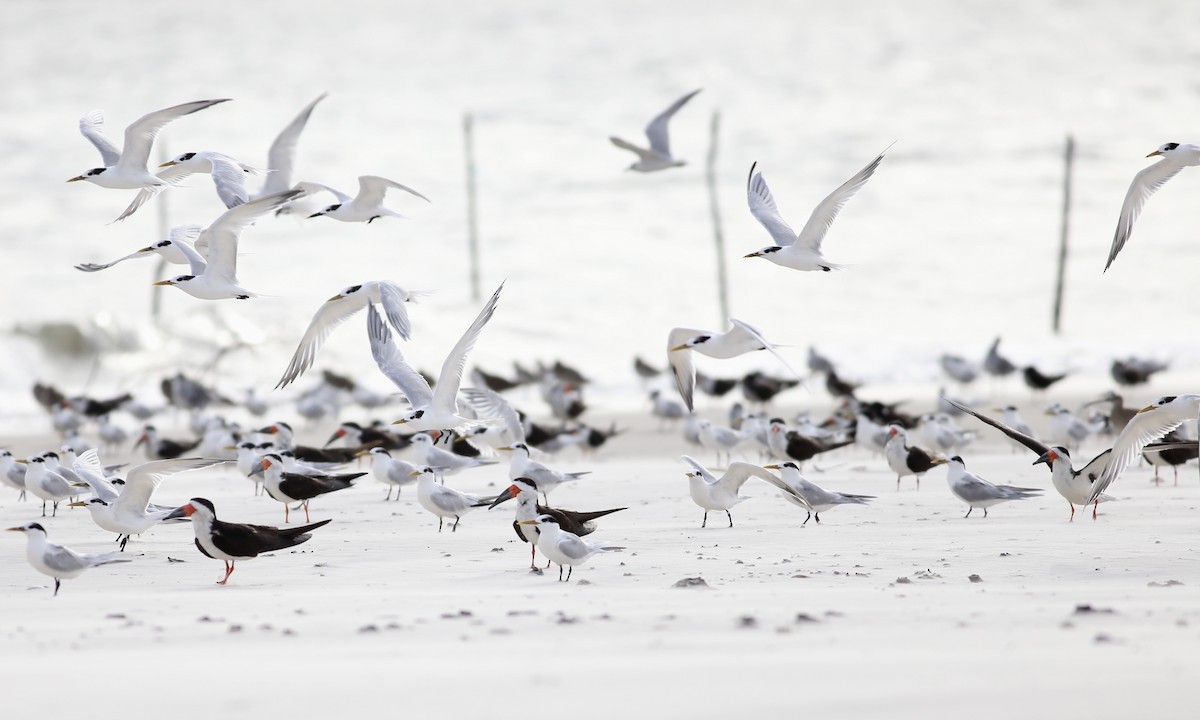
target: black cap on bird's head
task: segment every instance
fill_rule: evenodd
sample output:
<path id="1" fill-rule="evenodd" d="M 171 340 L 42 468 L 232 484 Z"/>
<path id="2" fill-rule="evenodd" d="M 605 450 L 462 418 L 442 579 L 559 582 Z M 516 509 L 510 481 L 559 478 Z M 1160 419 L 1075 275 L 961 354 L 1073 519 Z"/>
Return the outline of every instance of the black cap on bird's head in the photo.
<path id="1" fill-rule="evenodd" d="M 7 528 L 6 531 L 17 532 L 35 531 L 46 535 L 46 531 L 41 524 L 35 522 L 20 526 Z"/>
<path id="2" fill-rule="evenodd" d="M 316 217 L 335 211 L 342 206 L 340 203 L 329 206 L 322 210 L 312 214 L 308 216 L 309 219 Z"/>
<path id="3" fill-rule="evenodd" d="M 65 182 L 74 182 L 88 179 L 99 175 L 105 172 L 108 168 L 94 168 L 89 170 L 81 175 L 69 179 Z"/>

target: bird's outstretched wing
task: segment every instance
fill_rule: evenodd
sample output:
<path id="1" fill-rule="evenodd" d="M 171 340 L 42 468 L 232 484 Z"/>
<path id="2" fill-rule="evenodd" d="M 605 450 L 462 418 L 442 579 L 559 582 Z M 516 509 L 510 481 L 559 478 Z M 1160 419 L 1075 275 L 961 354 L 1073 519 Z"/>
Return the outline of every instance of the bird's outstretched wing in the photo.
<path id="1" fill-rule="evenodd" d="M 871 177 L 884 158 L 886 150 L 825 198 L 814 210 L 808 221 L 797 235 L 797 242 L 814 251 L 819 251 L 823 240 L 829 228 L 849 199 L 855 195 Z"/>
<path id="2" fill-rule="evenodd" d="M 409 403 L 415 408 L 427 406 L 433 401 L 434 394 L 427 381 L 410 365 L 406 362 L 393 340 L 390 330 L 372 303 L 368 302 L 368 333 L 370 340 L 372 354 L 380 371 L 405 395 Z M 438 387 L 443 384 L 439 380 Z"/>
<path id="3" fill-rule="evenodd" d="M 1105 268 L 1106 272 L 1131 236 L 1134 223 L 1148 199 L 1169 180 L 1181 171 L 1184 166 L 1164 158 L 1137 173 L 1131 183 L 1124 200 Z"/>
<path id="4" fill-rule="evenodd" d="M 674 114 L 679 110 L 693 97 L 702 90 L 697 89 L 678 99 L 651 121 L 645 129 L 645 133 L 650 143 L 651 150 L 665 157 L 671 157 L 668 125 Z"/>

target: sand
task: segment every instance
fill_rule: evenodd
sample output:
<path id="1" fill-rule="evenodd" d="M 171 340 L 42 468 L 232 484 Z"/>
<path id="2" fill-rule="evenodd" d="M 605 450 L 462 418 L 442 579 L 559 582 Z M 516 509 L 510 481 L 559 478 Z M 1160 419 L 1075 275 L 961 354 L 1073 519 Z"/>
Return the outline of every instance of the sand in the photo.
<path id="1" fill-rule="evenodd" d="M 595 557 L 567 582 L 529 572 L 527 546 L 515 540 L 509 507 L 467 515 L 457 532 L 441 532 L 407 487 L 399 502 L 384 503 L 385 488 L 369 477 L 354 489 L 313 501 L 313 519 L 335 518 L 301 547 L 240 564 L 227 587 L 218 586 L 222 565 L 197 553 L 189 526 L 159 527 L 128 545 L 131 563 L 93 569 L 51 597 L 52 582 L 26 565 L 20 535 L 0 535 L 0 612 L 6 619 L 0 661 L 6 716 L 83 710 L 97 717 L 129 717 L 133 710 L 108 699 L 109 690 L 135 695 L 148 712 L 169 712 L 172 717 L 444 712 L 469 717 L 516 717 L 533 703 L 578 717 L 736 717 L 766 710 L 840 717 L 1054 716 L 1087 717 L 1179 716 L 1190 704 L 1200 620 L 1200 574 L 1195 563 L 1197 478 L 1192 466 L 1175 486 L 1153 487 L 1150 468 L 1134 467 L 1113 488 L 1119 501 L 1069 523 L 1067 504 L 1051 490 L 1046 470 L 987 434 L 967 454 L 970 469 L 990 479 L 1048 488 L 1044 498 L 1001 505 L 964 520 L 965 507 L 948 493 L 943 468 L 930 472 L 918 492 L 909 477 L 899 491 L 882 458 L 857 450 L 828 455 L 808 477 L 831 488 L 878 495 L 872 506 L 835 508 L 802 528 L 804 514 L 764 484 L 748 485 L 733 528 L 717 513 L 703 530 L 677 455 L 688 451 L 677 431 L 657 433 L 650 418 L 622 418 L 633 429 L 592 458 L 570 450 L 553 461 L 565 470 L 592 470 L 587 479 L 554 492 L 552 501 L 571 509 L 630 508 L 604 520 L 595 536 L 629 549 Z M 228 467 L 168 479 L 155 498 L 163 503 L 208 496 L 225 520 L 279 524 L 283 510 Z M 80 509 L 44 521 L 52 540 L 89 552 L 113 546 Z M 449 478 L 461 489 L 494 494 L 506 481 L 505 464 Z M 4 492 L 0 516 L 5 527 L 39 518 L 36 505 Z M 703 578 L 704 587 L 675 588 L 685 578 Z"/>

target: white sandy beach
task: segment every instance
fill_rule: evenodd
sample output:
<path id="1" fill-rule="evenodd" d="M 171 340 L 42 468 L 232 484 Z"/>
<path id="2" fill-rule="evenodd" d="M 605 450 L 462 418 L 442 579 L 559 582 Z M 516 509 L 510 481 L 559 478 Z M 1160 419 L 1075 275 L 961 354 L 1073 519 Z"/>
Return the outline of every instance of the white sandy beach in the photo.
<path id="1" fill-rule="evenodd" d="M 384 487 L 367 476 L 357 488 L 313 501 L 313 519 L 336 519 L 298 549 L 239 564 L 227 587 L 216 586 L 222 566 L 195 551 L 189 526 L 159 527 L 129 545 L 130 563 L 93 569 L 51 598 L 52 583 L 25 564 L 20 535 L 6 535 L 0 559 L 0 613 L 7 619 L 0 665 L 10 715 L 83 709 L 96 718 L 127 717 L 129 706 L 87 696 L 88 688 L 115 684 L 151 711 L 179 717 L 457 712 L 466 717 L 515 717 L 535 702 L 582 717 L 730 717 L 769 711 L 847 717 L 1058 716 L 1100 718 L 1178 716 L 1190 703 L 1200 610 L 1195 512 L 1200 496 L 1194 465 L 1185 469 L 1178 487 L 1153 487 L 1149 468 L 1134 467 L 1120 480 L 1097 522 L 1081 511 L 1072 524 L 1044 469 L 987 433 L 967 454 L 970 469 L 992 480 L 1048 488 L 1042 499 L 1004 504 L 970 518 L 946 489 L 944 468 L 933 469 L 917 492 L 908 477 L 898 493 L 884 461 L 856 450 L 828 455 L 808 477 L 835 489 L 879 495 L 871 506 L 836 508 L 802 529 L 803 514 L 762 483 L 748 485 L 731 530 L 718 512 L 700 529 L 701 511 L 689 500 L 679 453 L 688 451 L 677 432 L 654 434 L 650 420 L 630 417 L 620 423 L 635 428 L 591 459 L 565 453 L 555 464 L 593 474 L 552 494 L 552 503 L 573 509 L 630 508 L 604 520 L 595 536 L 629 549 L 595 557 L 567 583 L 529 573 L 527 546 L 514 540 L 509 507 L 467 515 L 457 532 L 437 533 L 435 519 L 417 506 L 411 486 L 398 503 L 384 503 Z M 163 503 L 207 496 L 226 520 L 279 524 L 283 511 L 229 467 L 170 478 L 155 497 Z M 112 542 L 80 509 L 44 521 L 52 539 L 85 551 L 106 551 Z M 453 487 L 490 494 L 505 486 L 505 464 L 449 478 Z M 0 515 L 4 527 L 37 519 L 37 506 L 4 494 Z M 678 580 L 702 577 L 708 588 L 674 588 Z"/>

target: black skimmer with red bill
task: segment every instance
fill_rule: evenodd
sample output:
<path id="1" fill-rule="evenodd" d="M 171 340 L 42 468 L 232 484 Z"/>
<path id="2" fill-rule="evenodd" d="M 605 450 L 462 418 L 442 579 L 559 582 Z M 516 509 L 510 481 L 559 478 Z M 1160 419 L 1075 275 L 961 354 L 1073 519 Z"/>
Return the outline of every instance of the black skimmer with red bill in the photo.
<path id="1" fill-rule="evenodd" d="M 167 518 L 186 517 L 191 519 L 197 548 L 205 556 L 225 562 L 225 574 L 218 584 L 225 585 L 234 570 L 237 561 L 254 558 L 264 553 L 285 549 L 308 541 L 311 537 L 311 531 L 328 524 L 331 518 L 299 527 L 283 529 L 269 526 L 225 522 L 217 519 L 214 504 L 205 498 L 193 498 Z"/>
<path id="2" fill-rule="evenodd" d="M 589 512 L 573 511 L 547 507 L 537 502 L 539 489 L 535 480 L 525 477 L 518 477 L 512 481 L 511 485 L 499 494 L 489 507 L 490 509 L 513 498 L 517 499 L 513 528 L 520 540 L 531 544 L 531 568 L 536 568 L 536 558 L 538 535 L 536 525 L 521 525 L 522 521 L 535 520 L 543 514 L 555 519 L 561 529 L 579 536 L 585 536 L 595 531 L 595 520 L 628 508 L 615 508 L 606 510 Z"/>
<path id="3" fill-rule="evenodd" d="M 387 450 L 399 450 L 408 447 L 411 443 L 411 436 L 392 432 L 378 427 L 365 427 L 355 422 L 343 422 L 325 444 L 325 448 L 337 441 L 344 438 L 347 443 L 360 449 L 366 449 L 374 447 L 381 447 Z"/>
<path id="4" fill-rule="evenodd" d="M 897 473 L 897 490 L 899 490 L 901 478 L 910 475 L 915 476 L 918 490 L 921 476 L 929 470 L 936 466 L 946 464 L 947 460 L 939 457 L 919 447 L 907 445 L 907 433 L 905 429 L 893 424 L 888 429 L 888 439 L 884 449 L 884 454 L 890 468 Z"/>
<path id="5" fill-rule="evenodd" d="M 347 464 L 355 460 L 359 453 L 370 447 L 324 448 L 296 445 L 294 432 L 290 425 L 284 422 L 277 422 L 256 431 L 260 433 L 276 435 L 276 447 L 292 451 L 297 460 L 306 463 L 327 463 L 331 465 L 340 465 Z"/>
<path id="6" fill-rule="evenodd" d="M 794 430 L 789 430 L 782 418 L 772 418 L 769 423 L 769 427 L 767 435 L 768 446 L 772 454 L 784 461 L 791 460 L 801 463 L 811 459 L 819 454 L 855 443 L 853 438 L 836 441 L 825 441 L 818 438 L 807 436 Z"/>
<path id="7" fill-rule="evenodd" d="M 168 439 L 160 436 L 154 426 L 146 425 L 134 446 L 135 451 L 139 446 L 146 444 L 146 456 L 151 460 L 159 460 L 176 459 L 198 447 L 201 441 L 198 439 L 192 442 Z"/>
<path id="8" fill-rule="evenodd" d="M 1168 449 L 1157 452 L 1144 452 L 1143 456 L 1149 463 L 1155 467 L 1155 475 L 1153 481 L 1157 486 L 1160 482 L 1159 473 L 1161 467 L 1171 467 L 1174 472 L 1174 484 L 1178 486 L 1178 471 L 1180 466 L 1200 457 L 1200 445 L 1196 448 L 1185 447 Z M 1186 442 L 1185 438 L 1181 437 L 1176 430 L 1163 437 L 1163 442 Z"/>
<path id="9" fill-rule="evenodd" d="M 264 487 L 268 495 L 285 505 L 285 524 L 289 522 L 289 503 L 301 503 L 305 512 L 306 522 L 310 522 L 309 511 L 309 502 L 312 498 L 351 487 L 355 479 L 367 474 L 363 472 L 318 476 L 285 472 L 282 458 L 275 454 L 267 454 L 262 460 Z"/>

